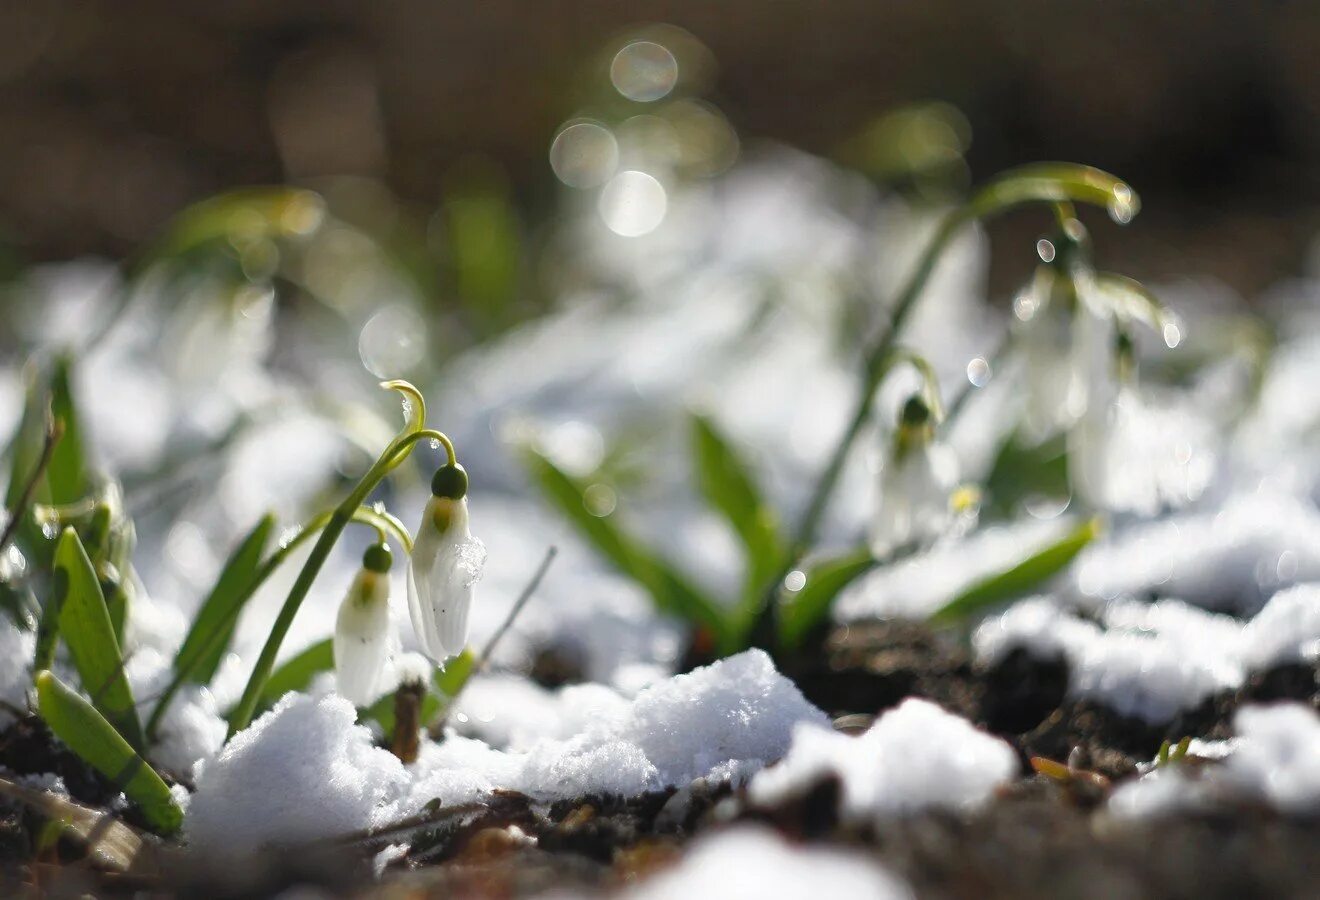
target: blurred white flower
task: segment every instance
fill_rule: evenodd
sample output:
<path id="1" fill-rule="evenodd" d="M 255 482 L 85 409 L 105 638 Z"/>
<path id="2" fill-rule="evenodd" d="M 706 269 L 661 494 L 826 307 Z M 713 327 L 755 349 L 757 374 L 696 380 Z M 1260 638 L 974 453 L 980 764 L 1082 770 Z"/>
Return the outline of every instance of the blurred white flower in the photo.
<path id="1" fill-rule="evenodd" d="M 484 544 L 470 534 L 468 508 L 466 499 L 467 477 L 461 466 L 449 465 L 438 470 L 432 484 L 433 495 L 426 505 L 409 562 L 407 583 L 410 615 L 421 649 L 438 664 L 462 652 L 467 642 L 469 613 L 476 581 L 480 579 L 486 556 Z"/>
<path id="2" fill-rule="evenodd" d="M 390 653 L 389 616 L 389 550 L 383 545 L 375 545 L 369 548 L 338 613 L 333 640 L 336 681 L 338 693 L 358 706 L 365 706 L 377 700 L 384 670 Z"/>
<path id="3" fill-rule="evenodd" d="M 1077 314 L 1079 305 L 1071 280 L 1048 265 L 1041 265 L 1027 290 L 1014 301 L 1014 312 L 1019 324 L 1017 341 L 1027 367 L 1025 423 L 1030 439 L 1038 441 L 1065 430 L 1076 423 L 1085 410 L 1087 401 L 1087 374 L 1076 354 L 1077 329 L 1089 316 Z"/>
<path id="4" fill-rule="evenodd" d="M 931 542 L 952 527 L 954 516 L 951 499 L 958 477 L 958 462 L 952 448 L 934 439 L 930 410 L 920 398 L 914 396 L 904 406 L 890 452 L 882 464 L 879 482 L 879 496 L 872 521 L 870 540 L 872 553 L 880 559 L 903 547 Z"/>

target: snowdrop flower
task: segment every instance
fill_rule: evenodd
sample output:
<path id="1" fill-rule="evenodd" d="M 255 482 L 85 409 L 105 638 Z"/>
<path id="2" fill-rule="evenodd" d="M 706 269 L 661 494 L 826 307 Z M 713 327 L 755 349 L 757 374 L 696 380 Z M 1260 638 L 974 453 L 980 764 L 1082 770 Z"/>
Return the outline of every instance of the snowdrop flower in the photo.
<path id="1" fill-rule="evenodd" d="M 1048 263 L 1039 267 L 1031 284 L 1014 302 L 1014 313 L 1020 324 L 1017 339 L 1027 370 L 1025 426 L 1032 440 L 1043 440 L 1072 426 L 1083 414 L 1087 401 L 1087 372 L 1075 353 L 1077 331 L 1087 317 L 1078 313 L 1078 297 L 1072 278 Z M 1050 263 L 1056 258 L 1052 249 L 1048 251 Z"/>
<path id="2" fill-rule="evenodd" d="M 390 652 L 389 617 L 389 571 L 392 560 L 388 547 L 383 543 L 370 546 L 364 554 L 363 563 L 339 609 L 333 641 L 333 649 L 338 693 L 358 706 L 366 706 L 377 699 L 382 674 Z"/>
<path id="3" fill-rule="evenodd" d="M 1177 508 L 1197 499 L 1208 485 L 1215 468 L 1214 454 L 1207 449 L 1214 437 L 1208 424 L 1187 410 L 1170 404 L 1156 406 L 1143 397 L 1137 388 L 1133 350 L 1129 337 L 1111 325 L 1097 328 L 1086 338 L 1085 354 L 1091 373 L 1086 411 L 1067 436 L 1069 481 L 1075 496 L 1091 509 L 1153 516 L 1166 506 Z"/>
<path id="4" fill-rule="evenodd" d="M 950 499 L 958 477 L 957 458 L 950 447 L 934 440 L 934 428 L 930 409 L 920 397 L 914 395 L 904 405 L 889 457 L 883 462 L 880 477 L 878 502 L 872 524 L 870 538 L 872 552 L 878 558 L 883 558 L 899 548 L 932 540 L 951 527 L 954 517 Z"/>
<path id="5" fill-rule="evenodd" d="M 486 555 L 484 544 L 470 534 L 466 496 L 468 481 L 465 470 L 457 463 L 438 469 L 432 481 L 432 496 L 426 505 L 409 562 L 407 583 L 410 617 L 421 648 L 429 657 L 439 663 L 462 652 L 467 642 L 468 620 L 474 585 L 481 575 Z"/>

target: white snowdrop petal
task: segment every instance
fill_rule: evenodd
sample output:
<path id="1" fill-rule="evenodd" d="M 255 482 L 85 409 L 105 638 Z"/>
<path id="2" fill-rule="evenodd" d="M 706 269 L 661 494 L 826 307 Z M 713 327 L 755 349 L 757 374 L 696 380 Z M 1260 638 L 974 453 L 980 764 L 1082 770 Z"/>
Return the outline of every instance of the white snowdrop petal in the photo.
<path id="1" fill-rule="evenodd" d="M 358 706 L 368 705 L 376 699 L 381 679 L 389 654 L 389 624 L 388 575 L 360 570 L 338 612 L 333 642 L 337 691 Z"/>

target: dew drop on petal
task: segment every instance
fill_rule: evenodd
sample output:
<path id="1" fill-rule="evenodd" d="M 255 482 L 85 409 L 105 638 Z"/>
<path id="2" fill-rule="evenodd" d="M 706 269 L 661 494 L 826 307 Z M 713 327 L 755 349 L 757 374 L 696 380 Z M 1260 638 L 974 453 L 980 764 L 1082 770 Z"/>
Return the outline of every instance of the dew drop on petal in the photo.
<path id="1" fill-rule="evenodd" d="M 1037 253 L 1042 262 L 1049 263 L 1055 259 L 1056 251 L 1052 242 L 1043 238 L 1037 241 L 1036 248 Z"/>
<path id="2" fill-rule="evenodd" d="M 1163 326 L 1162 333 L 1163 340 L 1168 348 L 1172 349 L 1177 347 L 1180 343 L 1182 339 L 1182 335 L 1181 330 L 1177 324 L 1172 322 L 1168 322 Z"/>
<path id="3" fill-rule="evenodd" d="M 784 581 L 784 586 L 787 591 L 795 593 L 800 591 L 805 587 L 807 580 L 807 576 L 803 571 L 794 569 L 786 575 Z"/>

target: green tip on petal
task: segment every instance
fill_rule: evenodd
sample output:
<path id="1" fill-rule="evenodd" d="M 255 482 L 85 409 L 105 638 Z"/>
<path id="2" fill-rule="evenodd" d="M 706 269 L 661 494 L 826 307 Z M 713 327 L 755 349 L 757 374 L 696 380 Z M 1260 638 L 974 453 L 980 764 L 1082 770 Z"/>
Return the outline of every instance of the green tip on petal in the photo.
<path id="1" fill-rule="evenodd" d="M 458 464 L 444 466 L 438 469 L 432 479 L 431 489 L 433 496 L 456 500 L 461 499 L 466 495 L 468 487 L 468 477 L 464 468 Z"/>

